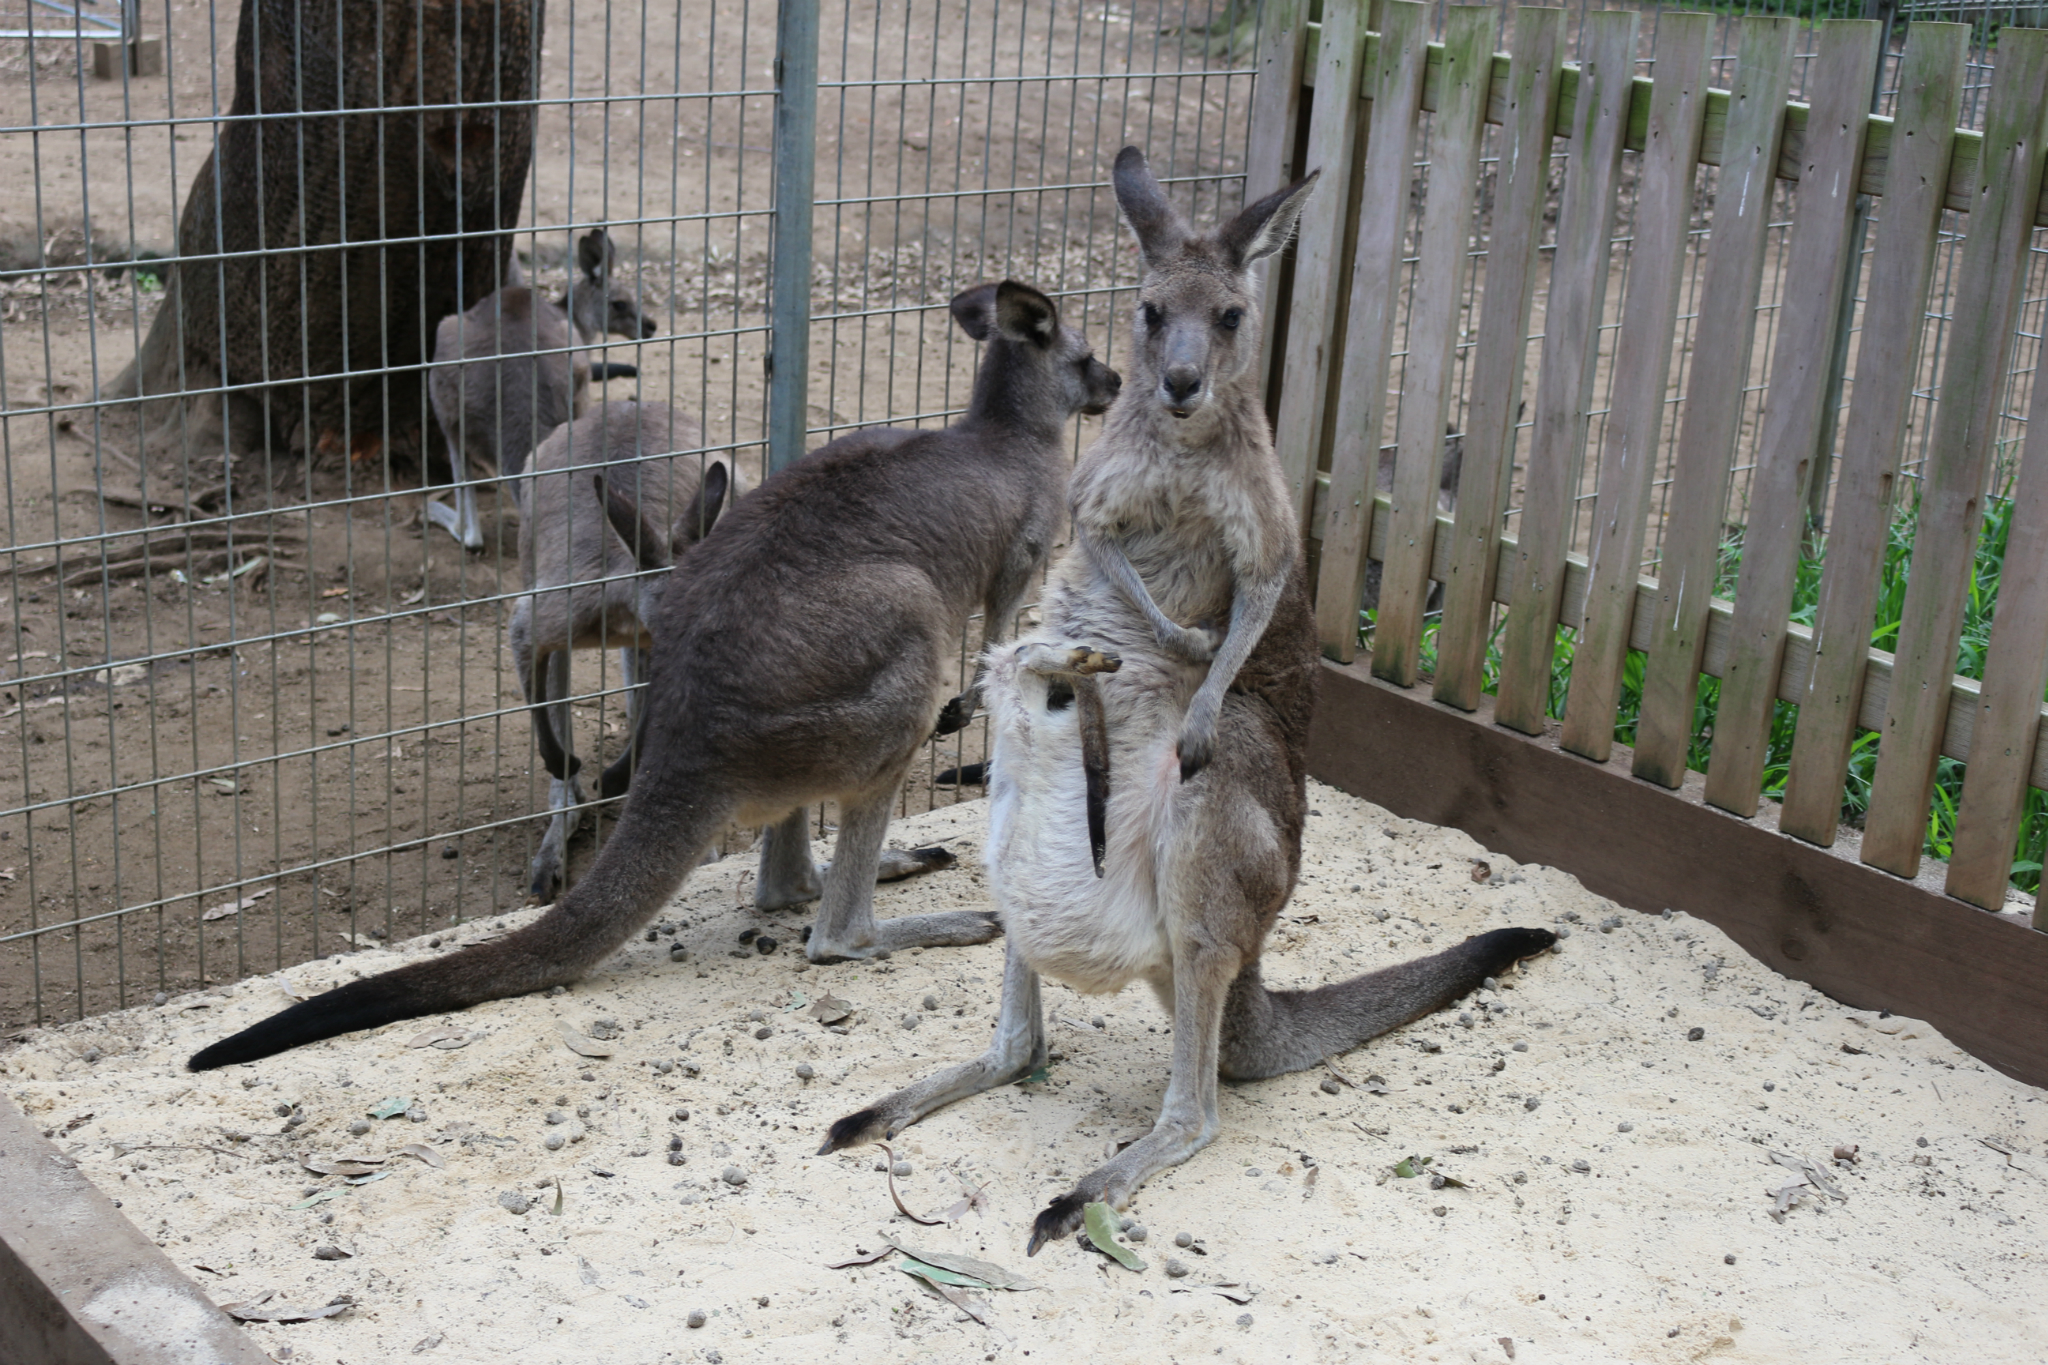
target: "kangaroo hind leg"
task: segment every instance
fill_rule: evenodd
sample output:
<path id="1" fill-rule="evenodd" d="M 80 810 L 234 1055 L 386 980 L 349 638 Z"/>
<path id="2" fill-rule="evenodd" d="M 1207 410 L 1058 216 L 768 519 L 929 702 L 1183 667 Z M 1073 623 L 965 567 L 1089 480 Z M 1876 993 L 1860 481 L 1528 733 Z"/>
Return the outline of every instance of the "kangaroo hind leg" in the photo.
<path id="1" fill-rule="evenodd" d="M 566 697 L 570 688 L 570 653 L 564 649 L 550 652 L 533 677 L 529 691 L 538 750 L 550 775 L 548 809 L 552 814 L 532 864 L 528 894 L 539 903 L 552 903 L 566 873 L 568 841 L 581 826 L 586 798 L 579 781 L 580 760 L 574 756 L 572 721 Z"/>
<path id="2" fill-rule="evenodd" d="M 841 822 L 817 920 L 806 948 L 812 963 L 843 961 L 920 946 L 963 946 L 991 941 L 1002 932 L 1000 919 L 991 911 L 949 912 L 909 916 L 878 923 L 873 912 L 873 896 L 891 809 L 903 775 L 899 771 L 887 782 L 858 798 L 843 798 Z"/>
<path id="3" fill-rule="evenodd" d="M 1038 974 L 1031 969 L 1013 943 L 1007 949 L 996 1036 L 981 1057 L 942 1070 L 832 1124 L 819 1156 L 868 1142 L 886 1140 L 940 1108 L 964 1098 L 1024 1079 L 1045 1064 L 1048 1055 Z"/>
<path id="4" fill-rule="evenodd" d="M 625 692 L 628 740 L 626 749 L 603 772 L 600 779 L 600 796 L 607 800 L 623 796 L 629 788 L 645 739 L 648 711 L 643 684 L 647 682 L 651 667 L 651 652 L 645 649 L 623 648 L 619 650 L 621 676 Z"/>

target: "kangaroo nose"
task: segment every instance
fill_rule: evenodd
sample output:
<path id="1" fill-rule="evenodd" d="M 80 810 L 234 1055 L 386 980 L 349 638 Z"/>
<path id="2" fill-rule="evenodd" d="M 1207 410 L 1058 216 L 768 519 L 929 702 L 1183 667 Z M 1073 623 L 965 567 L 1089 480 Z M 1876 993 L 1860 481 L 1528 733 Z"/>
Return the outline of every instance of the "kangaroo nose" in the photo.
<path id="1" fill-rule="evenodd" d="M 1200 393 L 1202 386 L 1201 372 L 1193 366 L 1175 366 L 1167 370 L 1163 378 L 1163 384 L 1168 397 L 1175 406 L 1186 407 Z"/>

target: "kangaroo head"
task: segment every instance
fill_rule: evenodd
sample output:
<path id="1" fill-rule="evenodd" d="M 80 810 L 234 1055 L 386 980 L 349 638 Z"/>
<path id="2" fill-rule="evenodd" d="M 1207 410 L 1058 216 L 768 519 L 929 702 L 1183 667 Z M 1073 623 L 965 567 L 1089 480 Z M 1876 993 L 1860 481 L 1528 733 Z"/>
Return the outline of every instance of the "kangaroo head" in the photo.
<path id="1" fill-rule="evenodd" d="M 641 570 L 668 569 L 691 545 L 702 539 L 719 517 L 729 489 L 730 477 L 726 464 L 715 460 L 704 469 L 698 490 L 677 513 L 666 538 L 655 529 L 632 498 L 617 481 L 607 481 L 601 473 L 593 477 L 595 490 L 610 526 L 630 550 Z"/>
<path id="2" fill-rule="evenodd" d="M 631 291 L 612 287 L 611 276 L 618 260 L 615 246 L 606 229 L 597 228 L 578 239 L 576 254 L 581 280 L 572 279 L 562 303 L 576 329 L 589 341 L 608 334 L 636 340 L 655 335 L 657 325 L 643 313 Z"/>
<path id="3" fill-rule="evenodd" d="M 1147 401 L 1156 402 L 1176 419 L 1188 419 L 1249 370 L 1260 351 L 1260 315 L 1250 267 L 1286 245 L 1319 172 L 1247 206 L 1229 222 L 1207 233 L 1195 233 L 1168 200 L 1140 150 L 1126 146 L 1115 159 L 1114 184 L 1120 207 L 1140 247 L 1145 267 L 1135 325 L 1133 366 Z"/>
<path id="4" fill-rule="evenodd" d="M 1058 425 L 1077 412 L 1096 416 L 1106 411 L 1121 389 L 1121 376 L 1096 358 L 1092 347 L 1080 332 L 1063 324 L 1055 301 L 1035 289 L 1010 279 L 997 284 L 983 284 L 955 296 L 949 307 L 963 333 L 989 346 L 976 377 L 976 405 L 994 400 L 998 391 L 1008 395 L 1005 405 L 1014 415 L 1033 414 Z"/>

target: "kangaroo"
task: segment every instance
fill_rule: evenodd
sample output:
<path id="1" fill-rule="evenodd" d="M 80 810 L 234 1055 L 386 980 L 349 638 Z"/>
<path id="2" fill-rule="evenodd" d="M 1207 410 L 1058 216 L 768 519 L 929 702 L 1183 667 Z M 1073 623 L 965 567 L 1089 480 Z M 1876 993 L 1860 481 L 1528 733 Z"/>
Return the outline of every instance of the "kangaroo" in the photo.
<path id="1" fill-rule="evenodd" d="M 584 412 L 589 382 L 637 376 L 633 365 L 592 363 L 569 348 L 592 345 L 608 333 L 637 340 L 656 332 L 629 292 L 614 288 L 609 280 L 618 256 L 608 233 L 600 227 L 584 235 L 576 245 L 581 281 L 572 279 L 562 299 L 552 302 L 526 283 L 515 262 L 511 280 L 461 314 L 443 318 L 438 326 L 428 392 L 448 450 L 454 491 L 452 505 L 432 499 L 425 504 L 425 516 L 472 550 L 483 545 L 471 472 L 483 478 L 516 478 L 530 453 L 548 433 Z"/>
<path id="2" fill-rule="evenodd" d="M 535 451 L 522 494 L 519 558 L 525 594 L 515 604 L 506 637 L 532 715 L 537 751 L 550 778 L 549 809 L 554 813 L 532 865 L 529 893 L 539 901 L 552 901 L 566 867 L 566 843 L 582 823 L 584 803 L 567 701 L 571 650 L 617 647 L 630 737 L 624 753 L 601 775 L 600 792 L 608 799 L 625 793 L 637 755 L 644 711 L 639 684 L 648 674 L 653 616 L 666 571 L 716 521 L 731 484 L 726 463 L 714 461 L 701 470 L 695 456 L 668 454 L 702 445 L 697 423 L 664 404 L 610 402 L 554 430 Z"/>
<path id="3" fill-rule="evenodd" d="M 1213 232 L 1196 234 L 1169 204 L 1139 150 L 1127 147 L 1115 161 L 1114 188 L 1144 258 L 1128 389 L 1073 475 L 1074 538 L 1049 578 L 1041 627 L 1020 642 L 988 650 L 987 687 L 993 737 L 988 869 L 1008 939 L 999 1021 L 989 1050 L 833 1123 L 820 1153 L 890 1136 L 945 1104 L 1023 1078 L 1047 1060 L 1038 976 L 1049 973 L 1086 992 L 1111 992 L 1141 978 L 1173 1017 L 1172 1072 L 1155 1128 L 1037 1215 L 1028 1250 L 1074 1231 L 1092 1200 L 1123 1206 L 1147 1178 L 1195 1153 L 1218 1133 L 1218 1077 L 1247 1081 L 1309 1066 L 1438 1008 L 1554 940 L 1544 929 L 1495 930 L 1437 954 L 1312 991 L 1270 991 L 1260 982 L 1260 949 L 1296 881 L 1305 811 L 1306 745 L 1319 659 L 1299 539 L 1252 370 L 1260 327 L 1250 266 L 1284 246 L 1316 177 L 1268 195 Z M 1089 689 L 1097 691 L 1108 763 L 1090 755 Z M 1106 798 L 1106 848 L 1097 874 L 1088 816 Z"/>
<path id="4" fill-rule="evenodd" d="M 794 462 L 730 508 L 666 579 L 648 624 L 654 643 L 638 769 L 614 836 L 552 910 L 515 934 L 331 990 L 205 1049 L 189 1061 L 195 1071 L 260 1058 L 309 1041 L 572 982 L 594 968 L 665 904 L 709 845 L 735 820 L 767 828 L 754 899 L 772 910 L 823 896 L 806 954 L 820 964 L 921 946 L 985 943 L 1003 931 L 996 914 L 972 910 L 876 922 L 872 896 L 891 804 L 940 710 L 971 715 L 976 688 L 951 699 L 949 660 L 974 609 L 983 611 L 985 636 L 1001 641 L 1059 526 L 1065 481 L 1064 430 L 1072 414 L 1105 412 L 1121 384 L 1044 294 L 1011 280 L 963 292 L 950 305 L 963 332 L 986 344 L 966 414 L 945 430 L 851 433 Z M 811 860 L 804 807 L 830 798 L 841 804 L 835 856 L 822 880 Z"/>

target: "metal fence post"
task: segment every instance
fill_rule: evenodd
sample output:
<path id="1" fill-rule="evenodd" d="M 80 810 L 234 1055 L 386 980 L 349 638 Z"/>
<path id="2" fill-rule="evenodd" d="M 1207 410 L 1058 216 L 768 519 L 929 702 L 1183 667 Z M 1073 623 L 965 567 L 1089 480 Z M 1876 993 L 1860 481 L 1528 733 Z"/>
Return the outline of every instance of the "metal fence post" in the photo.
<path id="1" fill-rule="evenodd" d="M 808 421 L 807 391 L 818 64 L 819 0 L 779 0 L 775 81 L 773 227 L 770 281 L 768 468 L 773 473 L 803 455 Z"/>

